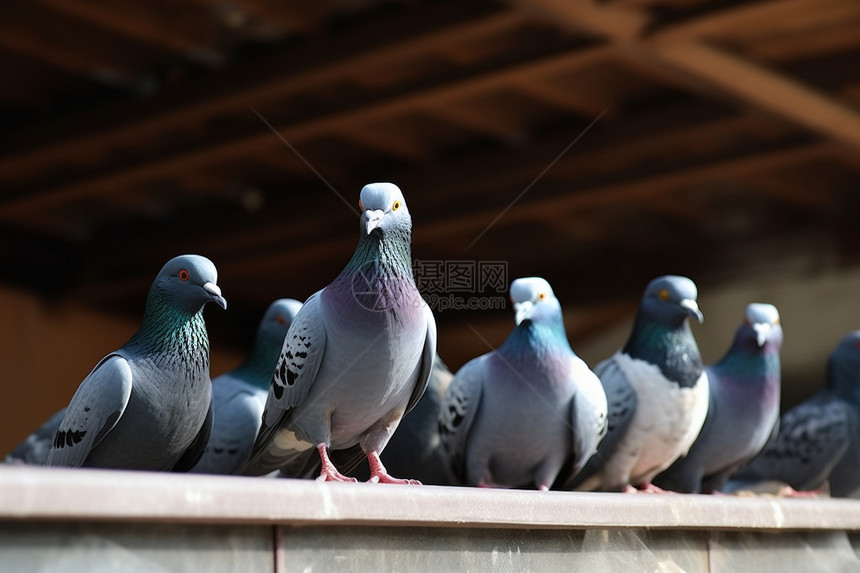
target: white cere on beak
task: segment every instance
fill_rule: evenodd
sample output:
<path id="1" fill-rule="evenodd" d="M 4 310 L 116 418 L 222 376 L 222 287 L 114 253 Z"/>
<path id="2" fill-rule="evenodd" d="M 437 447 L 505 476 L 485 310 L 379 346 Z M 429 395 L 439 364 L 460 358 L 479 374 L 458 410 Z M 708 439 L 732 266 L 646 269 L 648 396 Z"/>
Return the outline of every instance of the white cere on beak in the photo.
<path id="1" fill-rule="evenodd" d="M 699 324 L 703 322 L 703 315 L 698 306 L 696 301 L 692 299 L 682 299 L 679 303 L 681 307 L 682 307 L 688 310 L 690 314 L 694 315 L 698 320 Z"/>
<path id="2" fill-rule="evenodd" d="M 226 299 L 222 296 L 222 292 L 220 288 L 215 284 L 211 282 L 207 282 L 202 285 L 202 287 L 212 298 L 217 304 L 226 310 L 227 306 Z"/>
<path id="3" fill-rule="evenodd" d="M 515 324 L 517 325 L 521 324 L 522 321 L 531 317 L 533 307 L 533 303 L 530 301 L 525 301 L 514 304 L 515 318 Z"/>
<path id="4" fill-rule="evenodd" d="M 765 344 L 768 336 L 772 329 L 772 325 L 769 323 L 755 323 L 751 326 L 756 333 L 756 338 L 758 346 L 761 347 Z"/>
<path id="5" fill-rule="evenodd" d="M 368 210 L 364 214 L 367 219 L 366 231 L 368 235 L 374 229 L 378 227 L 382 220 L 385 211 L 379 210 Z"/>

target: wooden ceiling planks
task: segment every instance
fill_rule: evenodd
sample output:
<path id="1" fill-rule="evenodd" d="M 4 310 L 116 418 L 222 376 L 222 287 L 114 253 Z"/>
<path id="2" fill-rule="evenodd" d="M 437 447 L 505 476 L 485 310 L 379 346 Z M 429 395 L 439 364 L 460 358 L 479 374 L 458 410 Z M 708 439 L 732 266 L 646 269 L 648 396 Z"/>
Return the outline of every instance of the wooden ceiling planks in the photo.
<path id="1" fill-rule="evenodd" d="M 416 215 L 416 250 L 465 257 L 510 253 L 512 268 L 529 268 L 558 279 L 574 301 L 600 290 L 594 281 L 577 282 L 552 259 L 583 266 L 635 247 L 638 265 L 626 275 L 632 286 L 610 291 L 636 299 L 649 274 L 671 262 L 709 278 L 708 264 L 722 260 L 720 245 L 751 244 L 776 232 L 782 217 L 839 244 L 855 244 L 845 212 L 832 209 L 860 179 L 857 70 L 845 65 L 860 46 L 860 7 L 855 0 L 768 0 L 726 3 L 708 0 L 549 0 L 398 2 L 371 0 L 283 3 L 259 0 L 132 3 L 97 0 L 22 0 L 0 24 L 0 56 L 20 67 L 38 61 L 38 80 L 8 88 L 7 100 L 26 112 L 0 150 L 0 230 L 8 237 L 28 236 L 71 252 L 66 295 L 94 305 L 123 306 L 151 281 L 149 267 L 180 248 L 205 250 L 236 289 L 230 312 L 259 312 L 283 280 L 307 295 L 353 247 L 352 215 L 326 187 L 332 185 L 350 202 L 367 179 L 390 179 L 402 184 Z M 72 77 L 81 85 L 117 85 L 97 100 L 72 102 L 61 113 L 49 106 Z M 551 251 L 528 258 L 528 247 L 516 240 L 523 232 L 536 239 L 554 242 Z M 830 58 L 827 82 L 796 70 L 815 65 L 816 58 Z M 596 312 L 588 333 L 621 315 Z M 685 246 L 666 260 L 665 248 L 677 235 Z M 120 253 L 142 260 L 139 265 L 109 263 Z M 27 260 L 12 247 L 9 261 Z M 736 196 L 751 199 L 746 213 Z M 31 107 L 20 91 L 32 90 Z M 732 213 L 714 207 L 729 202 Z"/>

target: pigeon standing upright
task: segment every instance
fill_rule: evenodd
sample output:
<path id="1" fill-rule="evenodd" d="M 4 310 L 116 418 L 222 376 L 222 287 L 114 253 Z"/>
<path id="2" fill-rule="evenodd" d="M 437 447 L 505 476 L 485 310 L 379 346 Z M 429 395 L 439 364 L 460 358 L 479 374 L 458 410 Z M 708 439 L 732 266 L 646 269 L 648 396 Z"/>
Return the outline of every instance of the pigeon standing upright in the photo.
<path id="1" fill-rule="evenodd" d="M 103 358 L 80 384 L 65 412 L 48 457 L 48 466 L 82 466 L 141 470 L 186 471 L 199 459 L 208 438 L 212 422 L 211 385 L 209 374 L 209 342 L 202 312 L 206 303 L 213 302 L 226 309 L 226 303 L 217 284 L 217 271 L 211 261 L 199 255 L 184 255 L 169 260 L 157 275 L 149 291 L 141 326 L 126 344 Z"/>
<path id="2" fill-rule="evenodd" d="M 699 435 L 686 456 L 679 458 L 671 467 L 656 478 L 655 484 L 677 492 L 694 493 L 720 490 L 735 471 L 758 454 L 776 429 L 779 418 L 780 394 L 780 351 L 784 337 L 776 307 L 770 304 L 752 303 L 747 306 L 744 321 L 738 328 L 731 346 L 721 361 L 706 368 L 710 392 L 707 417 Z"/>
<path id="3" fill-rule="evenodd" d="M 707 412 L 708 396 L 708 382 L 699 351 L 688 322 L 688 317 L 696 317 L 701 323 L 703 316 L 697 304 L 697 287 L 688 277 L 666 275 L 652 280 L 645 289 L 630 337 L 623 348 L 594 368 L 605 389 L 609 410 L 608 431 L 597 452 L 577 479 L 567 486 L 578 489 L 635 492 L 638 485 L 645 493 L 662 491 L 651 484 L 651 480 L 687 452 L 701 429 Z"/>
<path id="4" fill-rule="evenodd" d="M 272 302 L 266 310 L 258 328 L 253 348 L 248 358 L 233 370 L 213 379 L 213 395 L 214 421 L 209 440 L 200 460 L 190 471 L 196 473 L 232 474 L 238 472 L 248 460 L 259 429 L 272 375 L 287 332 L 303 303 L 293 299 L 284 298 Z"/>
<path id="5" fill-rule="evenodd" d="M 753 482 L 776 481 L 788 484 L 793 490 L 789 494 L 813 491 L 829 484 L 830 494 L 835 497 L 860 497 L 860 330 L 848 334 L 837 345 L 828 361 L 826 386 L 812 397 L 789 410 L 781 418 L 777 435 L 751 463 L 736 474 L 727 486 L 726 490 L 739 490 Z"/>
<path id="6" fill-rule="evenodd" d="M 412 220 L 400 188 L 388 182 L 365 185 L 360 194 L 360 238 L 351 260 L 332 283 L 309 297 L 288 331 L 269 391 L 262 426 L 249 461 L 242 473 L 258 476 L 279 469 L 288 476 L 308 476 L 321 461 L 320 480 L 355 481 L 345 475 L 365 454 L 370 464 L 371 482 L 418 483 L 389 476 L 379 457 L 403 416 L 419 401 L 427 385 L 436 351 L 436 326 L 432 313 L 418 292 L 412 273 L 411 244 Z M 332 460 L 343 462 L 340 471 Z"/>
<path id="7" fill-rule="evenodd" d="M 443 399 L 452 379 L 453 375 L 437 353 L 434 361 L 429 382 L 424 394 L 415 406 L 403 419 L 381 455 L 385 466 L 393 475 L 407 474 L 425 484 L 438 485 L 458 485 L 457 481 L 446 462 L 439 431 L 438 419 Z M 361 479 L 369 478 L 367 466 L 361 466 L 350 475 Z"/>
<path id="8" fill-rule="evenodd" d="M 457 372 L 446 394 L 439 420 L 441 436 L 455 473 L 464 484 L 481 486 L 550 488 L 569 459 L 573 459 L 572 472 L 577 473 L 595 451 L 605 429 L 607 410 L 606 398 L 598 378 L 572 350 L 567 339 L 560 305 L 547 281 L 536 276 L 514 280 L 509 291 L 514 305 L 516 326 L 504 343 L 497 350 L 471 360 Z"/>

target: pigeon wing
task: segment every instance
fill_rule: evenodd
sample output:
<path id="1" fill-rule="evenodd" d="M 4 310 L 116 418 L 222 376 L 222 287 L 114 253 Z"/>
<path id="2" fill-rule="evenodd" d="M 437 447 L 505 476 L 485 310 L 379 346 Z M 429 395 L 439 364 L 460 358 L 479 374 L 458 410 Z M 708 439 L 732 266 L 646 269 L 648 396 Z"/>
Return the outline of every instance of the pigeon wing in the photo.
<path id="1" fill-rule="evenodd" d="M 116 425 L 126 408 L 131 394 L 133 379 L 132 370 L 126 359 L 117 354 L 111 354 L 102 359 L 82 382 L 72 398 L 57 432 L 48 459 L 48 466 L 82 466 L 90 453 Z"/>

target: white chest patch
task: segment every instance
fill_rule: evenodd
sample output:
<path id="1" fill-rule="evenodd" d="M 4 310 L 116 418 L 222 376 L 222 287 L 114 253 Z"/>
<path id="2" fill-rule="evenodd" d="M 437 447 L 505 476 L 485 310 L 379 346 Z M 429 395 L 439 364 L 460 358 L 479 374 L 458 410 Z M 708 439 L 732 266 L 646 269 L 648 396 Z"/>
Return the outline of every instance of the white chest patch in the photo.
<path id="1" fill-rule="evenodd" d="M 619 352 L 613 358 L 636 392 L 638 400 L 636 410 L 626 433 L 619 444 L 604 472 L 604 481 L 619 482 L 603 485 L 614 487 L 651 481 L 658 473 L 666 469 L 680 456 L 686 454 L 700 432 L 707 413 L 709 392 L 707 375 L 703 372 L 693 388 L 683 388 L 665 378 L 659 368 L 646 362 Z"/>
<path id="2" fill-rule="evenodd" d="M 606 395 L 599 379 L 589 368 L 585 362 L 578 358 L 574 358 L 573 363 L 574 376 L 578 382 L 578 391 L 581 397 L 585 399 L 593 408 L 595 415 L 595 431 L 602 433 L 605 429 L 608 413 L 608 407 Z"/>
<path id="3" fill-rule="evenodd" d="M 299 452 L 311 449 L 315 445 L 299 439 L 294 432 L 286 430 L 279 430 L 275 435 L 273 441 L 274 445 L 279 449 L 283 451 L 292 451 Z"/>

